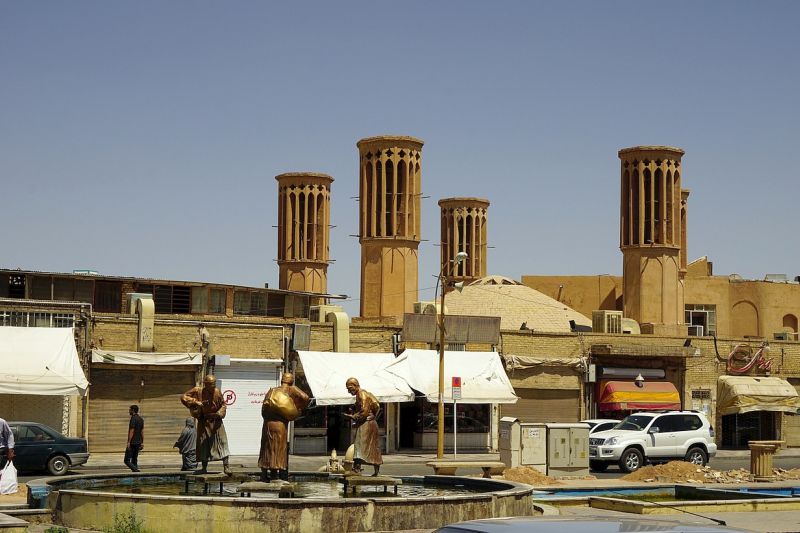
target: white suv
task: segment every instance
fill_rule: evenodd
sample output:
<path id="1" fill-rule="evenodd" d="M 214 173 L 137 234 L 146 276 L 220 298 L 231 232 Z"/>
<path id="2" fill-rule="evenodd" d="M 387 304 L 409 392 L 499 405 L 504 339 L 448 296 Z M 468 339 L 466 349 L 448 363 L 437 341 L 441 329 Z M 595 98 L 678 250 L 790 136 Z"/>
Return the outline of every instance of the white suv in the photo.
<path id="1" fill-rule="evenodd" d="M 655 462 L 664 462 L 674 459 L 685 460 L 698 465 L 705 465 L 710 457 L 714 456 L 717 448 L 714 439 L 714 431 L 704 414 L 694 411 L 670 411 L 666 412 L 642 412 L 631 414 L 612 429 L 591 434 L 589 441 L 590 469 L 603 472 L 612 463 L 617 463 L 622 471 L 631 472 L 641 467 L 646 461 Z"/>

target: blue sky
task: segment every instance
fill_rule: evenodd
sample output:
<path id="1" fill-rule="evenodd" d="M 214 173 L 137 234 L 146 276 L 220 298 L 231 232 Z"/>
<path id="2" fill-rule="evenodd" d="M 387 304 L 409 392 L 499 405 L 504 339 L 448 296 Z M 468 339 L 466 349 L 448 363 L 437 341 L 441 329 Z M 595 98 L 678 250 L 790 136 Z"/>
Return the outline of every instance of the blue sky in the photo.
<path id="1" fill-rule="evenodd" d="M 90 268 L 107 274 L 277 286 L 276 175 L 288 171 L 318 171 L 333 175 L 330 291 L 351 295 L 348 311 L 358 314 L 360 247 L 351 234 L 357 233 L 357 139 L 389 133 L 423 138 L 423 242 L 420 246 L 420 299 L 430 299 L 438 266 L 438 199 L 454 195 L 489 198 L 489 271 L 518 279 L 524 274 L 620 274 L 622 258 L 618 248 L 619 148 L 643 144 L 666 144 L 685 149 L 683 184 L 689 190 L 689 259 L 708 254 L 717 272 L 761 279 L 766 273 L 800 274 L 797 246 L 798 67 L 800 4 L 795 2 L 296 2 L 5 2 L 0 8 L 0 267 L 57 271 Z"/>

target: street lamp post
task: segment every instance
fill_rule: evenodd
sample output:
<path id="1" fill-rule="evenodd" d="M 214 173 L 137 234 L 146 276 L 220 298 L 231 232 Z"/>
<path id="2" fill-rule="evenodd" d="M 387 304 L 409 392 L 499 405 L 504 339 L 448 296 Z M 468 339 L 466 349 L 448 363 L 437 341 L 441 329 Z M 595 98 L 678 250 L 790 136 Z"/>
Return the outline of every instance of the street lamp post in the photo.
<path id="1" fill-rule="evenodd" d="M 445 295 L 448 284 L 448 279 L 452 274 L 450 267 L 451 262 L 459 266 L 468 256 L 466 252 L 461 251 L 456 254 L 455 258 L 442 263 L 437 284 L 441 285 L 440 306 L 439 313 L 439 331 L 440 335 L 439 344 L 439 375 L 438 398 L 437 451 L 437 459 L 443 458 L 444 454 L 444 426 L 445 422 L 444 403 L 444 388 L 445 378 L 444 374 L 445 342 Z"/>

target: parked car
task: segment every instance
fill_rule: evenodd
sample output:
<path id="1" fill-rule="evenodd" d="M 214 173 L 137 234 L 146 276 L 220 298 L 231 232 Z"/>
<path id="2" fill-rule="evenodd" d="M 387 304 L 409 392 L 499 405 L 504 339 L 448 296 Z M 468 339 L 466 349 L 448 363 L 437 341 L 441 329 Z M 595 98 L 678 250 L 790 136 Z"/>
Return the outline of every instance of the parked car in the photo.
<path id="1" fill-rule="evenodd" d="M 8 422 L 14 435 L 15 443 L 15 454 L 14 465 L 20 471 L 46 471 L 55 476 L 63 475 L 72 467 L 84 464 L 88 461 L 89 455 L 86 439 L 65 436 L 46 425 L 33 422 L 13 422 Z"/>
<path id="2" fill-rule="evenodd" d="M 675 459 L 681 459 L 699 465 L 705 465 L 710 457 L 715 455 L 717 448 L 714 439 L 714 431 L 705 415 L 695 411 L 668 411 L 664 412 L 640 412 L 629 415 L 612 429 L 591 434 L 589 440 L 589 449 L 590 469 L 603 472 L 610 464 L 615 463 L 625 472 L 637 471 L 646 462 L 664 462 Z"/>
<path id="3" fill-rule="evenodd" d="M 612 419 L 589 419 L 587 420 L 582 420 L 581 423 L 589 424 L 590 430 L 590 434 L 601 431 L 605 431 L 611 429 L 615 426 L 620 423 L 620 420 Z"/>
<path id="4" fill-rule="evenodd" d="M 701 533 L 744 532 L 744 530 L 722 526 L 689 524 L 671 520 L 640 518 L 610 518 L 598 517 L 574 518 L 562 517 L 558 518 L 546 517 L 509 517 L 471 520 L 448 525 L 438 529 L 433 533 L 560 533 L 566 531 L 577 533 L 612 533 L 617 532 L 634 533 L 658 531 L 677 533 Z"/>

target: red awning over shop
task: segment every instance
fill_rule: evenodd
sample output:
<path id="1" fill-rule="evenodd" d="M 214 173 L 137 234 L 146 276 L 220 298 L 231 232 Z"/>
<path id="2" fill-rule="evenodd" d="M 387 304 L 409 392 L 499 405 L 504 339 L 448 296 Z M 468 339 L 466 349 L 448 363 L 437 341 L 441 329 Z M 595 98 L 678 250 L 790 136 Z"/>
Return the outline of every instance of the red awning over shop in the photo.
<path id="1" fill-rule="evenodd" d="M 599 411 L 644 410 L 681 409 L 680 396 L 674 385 L 670 382 L 644 382 L 640 388 L 632 381 L 606 381 L 601 383 L 598 406 Z"/>

